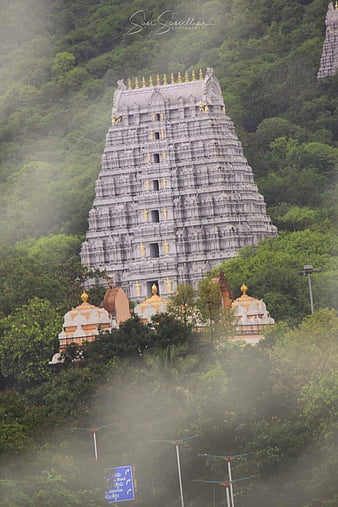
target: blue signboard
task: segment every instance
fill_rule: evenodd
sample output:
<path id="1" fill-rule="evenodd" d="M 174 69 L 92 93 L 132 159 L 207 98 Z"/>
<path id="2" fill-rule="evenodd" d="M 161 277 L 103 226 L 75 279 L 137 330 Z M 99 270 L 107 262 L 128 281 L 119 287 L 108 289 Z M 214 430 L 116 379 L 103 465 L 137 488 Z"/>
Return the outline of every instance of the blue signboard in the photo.
<path id="1" fill-rule="evenodd" d="M 115 503 L 125 501 L 130 501 L 135 499 L 134 483 L 133 476 L 133 471 L 132 466 L 124 466 L 120 467 L 116 467 L 109 469 L 105 469 L 105 478 L 107 485 L 107 490 L 105 493 L 105 498 L 108 503 Z"/>

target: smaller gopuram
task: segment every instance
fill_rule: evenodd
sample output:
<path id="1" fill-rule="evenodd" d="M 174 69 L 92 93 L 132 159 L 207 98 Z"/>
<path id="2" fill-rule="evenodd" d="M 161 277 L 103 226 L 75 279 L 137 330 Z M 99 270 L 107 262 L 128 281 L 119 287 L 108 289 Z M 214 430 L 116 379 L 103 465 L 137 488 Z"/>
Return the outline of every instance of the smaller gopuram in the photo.
<path id="1" fill-rule="evenodd" d="M 156 284 L 153 284 L 152 289 L 152 296 L 141 303 L 135 306 L 134 313 L 140 318 L 142 322 L 146 323 L 151 322 L 152 317 L 157 314 L 164 313 L 166 312 L 169 301 L 168 299 L 163 298 L 158 295 L 158 288 Z"/>
<path id="2" fill-rule="evenodd" d="M 83 303 L 67 312 L 64 316 L 63 331 L 58 335 L 59 343 L 59 352 L 53 355 L 52 360 L 48 363 L 52 365 L 62 363 L 64 359 L 62 354 L 68 345 L 73 344 L 80 345 L 86 342 L 94 341 L 98 335 L 100 331 L 111 331 L 111 320 L 108 312 L 103 308 L 97 307 L 88 303 L 88 294 L 84 291 L 81 297 Z"/>
<path id="3" fill-rule="evenodd" d="M 319 79 L 332 76 L 338 71 L 338 2 L 337 0 L 334 6 L 332 1 L 329 4 L 325 22 L 326 26 L 326 33 L 320 63 L 320 67 L 316 77 Z"/>
<path id="4" fill-rule="evenodd" d="M 68 345 L 74 344 L 79 346 L 86 342 L 91 342 L 95 340 L 101 331 L 111 331 L 111 327 L 118 327 L 120 323 L 130 318 L 129 301 L 123 289 L 114 286 L 112 281 L 110 280 L 102 303 L 100 308 L 94 305 L 88 303 L 88 295 L 85 291 L 81 296 L 82 304 L 67 312 L 64 316 L 63 331 L 58 335 L 59 343 L 59 351 L 53 357 L 49 364 L 53 365 L 62 363 L 64 359 L 62 354 Z"/>
<path id="5" fill-rule="evenodd" d="M 234 313 L 236 330 L 235 331 L 235 335 L 231 338 L 234 340 L 240 340 L 253 345 L 257 344 L 263 338 L 268 327 L 274 325 L 275 321 L 271 318 L 264 302 L 247 295 L 247 287 L 244 283 L 241 288 L 242 294 L 243 295 L 233 301 L 231 307 Z"/>

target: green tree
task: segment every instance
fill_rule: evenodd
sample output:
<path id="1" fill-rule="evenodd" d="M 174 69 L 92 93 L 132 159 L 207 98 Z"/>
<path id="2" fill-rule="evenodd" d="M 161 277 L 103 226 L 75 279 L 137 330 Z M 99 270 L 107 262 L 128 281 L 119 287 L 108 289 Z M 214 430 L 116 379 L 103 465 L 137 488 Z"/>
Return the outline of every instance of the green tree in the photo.
<path id="1" fill-rule="evenodd" d="M 67 73 L 73 69 L 75 64 L 76 58 L 72 53 L 66 51 L 61 53 L 57 53 L 53 60 L 52 67 L 52 72 L 55 77 L 57 81 L 62 81 Z"/>
<path id="2" fill-rule="evenodd" d="M 198 293 L 197 306 L 204 321 L 208 324 L 210 332 L 211 340 L 213 344 L 216 336 L 216 327 L 223 319 L 222 299 L 219 284 L 214 282 L 210 277 L 201 279 L 198 285 Z"/>
<path id="3" fill-rule="evenodd" d="M 168 313 L 173 316 L 176 320 L 180 321 L 186 327 L 191 327 L 195 326 L 198 319 L 198 316 L 196 306 L 196 292 L 190 284 L 179 284 L 173 296 L 172 296 L 167 308 Z"/>
<path id="4" fill-rule="evenodd" d="M 3 333 L 0 343 L 0 361 L 2 374 L 8 379 L 9 384 L 23 390 L 38 384 L 48 379 L 50 375 L 50 368 L 48 362 L 55 351 L 57 344 L 57 337 L 62 327 L 61 319 L 49 301 L 33 298 L 28 304 L 19 308 L 11 315 L 2 320 Z"/>

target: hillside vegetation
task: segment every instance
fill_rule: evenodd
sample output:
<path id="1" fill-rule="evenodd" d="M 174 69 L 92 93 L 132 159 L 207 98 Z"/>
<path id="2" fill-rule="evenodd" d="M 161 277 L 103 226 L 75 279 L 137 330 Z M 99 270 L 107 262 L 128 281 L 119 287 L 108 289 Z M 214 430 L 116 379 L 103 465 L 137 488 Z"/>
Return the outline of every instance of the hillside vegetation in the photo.
<path id="1" fill-rule="evenodd" d="M 233 463 L 233 478 L 256 476 L 235 485 L 236 507 L 313 507 L 338 505 L 336 480 L 337 404 L 337 266 L 338 76 L 316 81 L 325 30 L 326 0 L 259 0 L 161 1 L 67 0 L 0 0 L 0 254 L 0 507 L 103 506 L 103 468 L 135 463 L 138 485 L 137 507 L 172 507 L 179 504 L 174 448 L 152 441 L 197 436 L 181 446 L 186 507 L 210 507 L 224 501 L 224 489 L 192 480 L 224 480 L 227 463 L 198 455 L 202 453 L 221 455 L 247 455 Z M 229 329 L 218 329 L 212 342 L 208 332 L 196 335 L 170 316 L 162 316 L 151 329 L 133 318 L 111 334 L 82 349 L 83 361 L 72 362 L 76 350 L 68 349 L 65 364 L 55 371 L 47 365 L 56 347 L 64 313 L 78 304 L 82 281 L 91 275 L 79 264 L 79 250 L 86 228 L 107 130 L 111 122 L 112 97 L 117 80 L 213 67 L 221 85 L 226 109 L 235 126 L 273 221 L 279 229 L 279 237 L 240 251 L 238 257 L 221 266 L 236 296 L 243 281 L 249 286 L 249 294 L 263 299 L 278 324 L 258 347 L 236 345 L 228 341 Z M 296 274 L 306 263 L 323 270 L 312 277 L 315 312 L 310 318 L 307 279 Z M 108 424 L 98 434 L 99 462 L 94 461 L 91 432 L 75 430 Z M 195 19 L 205 26 L 200 27 L 159 25 L 158 18 L 163 21 Z M 102 289 L 90 291 L 90 303 L 100 304 Z"/>

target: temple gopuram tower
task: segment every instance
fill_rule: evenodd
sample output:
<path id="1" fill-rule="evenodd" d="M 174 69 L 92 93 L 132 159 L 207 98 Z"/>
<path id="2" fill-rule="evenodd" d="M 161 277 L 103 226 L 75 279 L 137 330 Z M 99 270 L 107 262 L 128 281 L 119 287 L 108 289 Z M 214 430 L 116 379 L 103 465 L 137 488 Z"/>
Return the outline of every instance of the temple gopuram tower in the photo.
<path id="1" fill-rule="evenodd" d="M 207 69 L 205 77 L 200 70 L 199 76 L 173 76 L 139 81 L 135 79 L 134 87 L 128 79 L 128 87 L 120 80 L 114 95 L 111 127 L 108 132 L 99 175 L 96 185 L 96 195 L 89 216 L 89 227 L 81 252 L 82 263 L 91 268 L 105 270 L 117 286 L 121 286 L 132 300 L 141 300 L 151 295 L 154 283 L 162 297 L 170 295 L 180 283 L 189 283 L 196 287 L 203 274 L 226 259 L 233 258 L 240 247 L 255 245 L 262 239 L 275 236 L 276 230 L 266 213 L 266 205 L 254 182 L 252 169 L 248 164 L 230 118 L 226 114 L 219 84 L 211 69 Z"/>
<path id="2" fill-rule="evenodd" d="M 325 22 L 326 26 L 326 34 L 320 63 L 320 67 L 317 76 L 318 79 L 332 76 L 338 71 L 338 2 L 335 3 L 335 7 L 331 1 L 329 4 Z"/>

